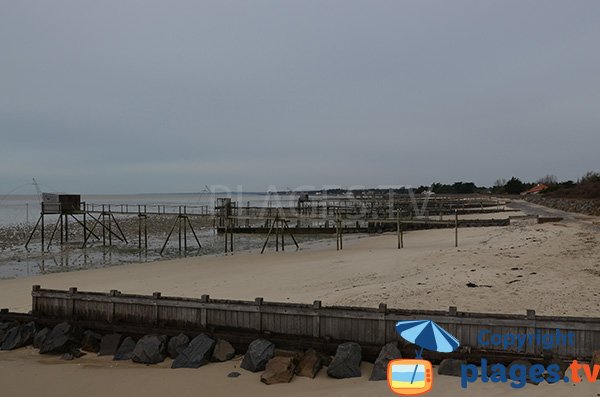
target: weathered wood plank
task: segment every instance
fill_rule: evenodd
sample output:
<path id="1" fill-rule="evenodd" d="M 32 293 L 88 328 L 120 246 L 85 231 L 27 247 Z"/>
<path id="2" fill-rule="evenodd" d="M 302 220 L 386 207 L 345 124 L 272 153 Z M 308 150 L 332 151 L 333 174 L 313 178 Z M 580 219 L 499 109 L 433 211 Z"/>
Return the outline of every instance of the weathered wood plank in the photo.
<path id="1" fill-rule="evenodd" d="M 73 288 L 68 291 L 46 290 L 36 286 L 32 290 L 32 304 L 35 316 L 67 320 L 94 321 L 142 326 L 162 326 L 187 329 L 194 328 L 206 329 L 210 328 L 245 329 L 282 335 L 321 338 L 326 337 L 332 340 L 350 340 L 369 345 L 382 345 L 387 341 L 400 339 L 395 331 L 395 323 L 403 320 L 426 319 L 433 320 L 453 334 L 465 345 L 481 349 L 477 336 L 483 329 L 502 334 L 534 334 L 540 331 L 543 335 L 552 334 L 558 329 L 564 332 L 575 332 L 576 346 L 560 347 L 553 349 L 563 357 L 590 356 L 593 351 L 600 349 L 600 318 L 538 316 L 531 310 L 525 315 L 514 315 L 458 312 L 455 307 L 447 311 L 422 311 L 389 309 L 383 304 L 378 308 L 338 307 L 322 307 L 320 300 L 311 304 L 293 304 L 274 302 L 265 302 L 261 297 L 251 301 L 215 300 L 204 294 L 200 299 L 192 298 L 164 297 L 159 293 L 149 296 L 124 294 L 114 290 L 109 293 L 87 293 Z M 542 349 L 526 346 L 527 354 L 540 354 Z M 509 352 L 516 352 L 516 347 L 510 347 Z"/>

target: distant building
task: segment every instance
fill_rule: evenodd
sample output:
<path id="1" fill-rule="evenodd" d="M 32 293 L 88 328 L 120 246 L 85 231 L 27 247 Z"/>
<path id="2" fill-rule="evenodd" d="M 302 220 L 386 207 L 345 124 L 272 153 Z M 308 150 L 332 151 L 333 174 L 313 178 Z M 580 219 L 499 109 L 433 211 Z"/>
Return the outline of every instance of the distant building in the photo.
<path id="1" fill-rule="evenodd" d="M 550 187 L 544 184 L 537 184 L 537 185 L 530 189 L 521 193 L 521 195 L 537 194 L 549 188 Z"/>

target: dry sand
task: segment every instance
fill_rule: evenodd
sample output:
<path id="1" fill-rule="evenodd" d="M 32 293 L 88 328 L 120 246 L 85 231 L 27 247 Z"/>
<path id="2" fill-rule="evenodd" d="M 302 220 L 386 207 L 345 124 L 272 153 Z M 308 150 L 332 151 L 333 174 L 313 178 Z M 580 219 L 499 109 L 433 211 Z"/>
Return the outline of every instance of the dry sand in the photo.
<path id="1" fill-rule="evenodd" d="M 327 304 L 374 306 L 386 301 L 388 307 L 416 309 L 445 309 L 453 305 L 464 311 L 524 313 L 526 309 L 535 309 L 538 314 L 600 317 L 600 247 L 598 243 L 597 217 L 570 217 L 563 222 L 538 225 L 525 223 L 504 227 L 461 229 L 459 249 L 454 247 L 454 230 L 411 231 L 405 235 L 405 249 L 397 250 L 395 234 L 350 240 L 339 253 L 331 244 L 294 253 L 242 253 L 226 256 L 200 257 L 0 281 L 0 306 L 17 311 L 29 311 L 31 303 L 30 292 L 32 284 L 39 284 L 46 288 L 66 288 L 75 286 L 82 290 L 107 291 L 115 289 L 130 293 L 151 293 L 159 290 L 163 295 L 196 296 L 209 293 L 212 297 L 252 300 L 259 295 L 270 301 L 311 302 L 317 298 Z M 390 395 L 385 382 L 367 382 L 370 364 L 364 363 L 363 378 L 339 381 L 327 378 L 323 372 L 314 380 L 295 378 L 290 385 L 262 385 L 258 375 L 241 370 L 241 378 L 232 379 L 225 377 L 239 362 L 212 364 L 197 370 L 167 370 L 168 363 L 152 368 L 127 363 L 123 364 L 88 356 L 70 363 L 61 362 L 57 357 L 41 357 L 30 348 L 14 352 L 0 352 L 0 389 L 11 395 L 36 395 L 63 396 L 83 394 L 91 396 L 127 395 L 134 396 L 195 395 L 262 395 L 355 396 Z M 466 392 L 460 389 L 458 378 L 436 377 L 434 391 L 428 395 L 488 395 L 557 396 L 567 395 L 596 396 L 600 391 L 599 384 L 529 386 L 517 391 L 507 385 L 473 384 Z M 478 284 L 476 288 L 467 288 L 467 283 Z"/>
<path id="2" fill-rule="evenodd" d="M 59 397 L 81 396 L 92 397 L 124 396 L 131 397 L 173 396 L 182 397 L 280 396 L 347 397 L 393 396 L 385 381 L 375 382 L 367 381 L 372 365 L 366 362 L 362 366 L 363 377 L 343 380 L 329 379 L 323 369 L 315 379 L 295 377 L 290 384 L 263 385 L 260 381 L 260 373 L 251 373 L 239 368 L 240 358 L 224 363 L 213 363 L 197 369 L 170 370 L 170 360 L 156 366 L 145 366 L 128 362 L 113 362 L 110 358 L 86 356 L 73 362 L 62 361 L 55 357 L 41 356 L 32 347 L 12 352 L 0 352 L 0 389 L 5 396 L 36 396 Z M 461 389 L 459 377 L 435 376 L 433 389 L 427 396 L 523 396 L 542 397 L 577 396 L 596 397 L 600 389 L 600 381 L 595 384 L 581 383 L 576 385 L 561 383 L 551 385 L 544 383 L 537 386 L 527 385 L 522 389 L 513 389 L 508 384 L 474 383 L 469 385 L 467 389 Z M 233 371 L 241 372 L 241 377 L 228 379 L 227 374 Z"/>
<path id="3" fill-rule="evenodd" d="M 525 313 L 525 309 L 534 309 L 539 314 L 600 316 L 600 299 L 598 289 L 600 282 L 598 232 L 578 222 L 562 222 L 555 224 L 524 224 L 502 227 L 460 229 L 459 248 L 454 248 L 454 233 L 452 229 L 409 232 L 405 234 L 405 248 L 398 251 L 396 236 L 391 234 L 348 241 L 339 253 L 331 244 L 299 252 L 271 253 L 238 253 L 226 256 L 208 256 L 47 275 L 0 281 L 0 306 L 17 311 L 29 311 L 31 305 L 30 290 L 34 283 L 46 288 L 66 288 L 75 286 L 82 290 L 105 291 L 117 289 L 123 292 L 150 294 L 157 290 L 166 295 L 198 297 L 209 293 L 212 297 L 251 300 L 260 295 L 269 301 L 311 302 L 317 299 L 328 305 L 338 304 L 376 307 L 381 302 L 386 302 L 388 307 L 414 309 L 446 309 L 450 306 L 457 306 L 459 310 L 510 313 Z M 480 286 L 476 288 L 467 287 L 468 282 Z"/>

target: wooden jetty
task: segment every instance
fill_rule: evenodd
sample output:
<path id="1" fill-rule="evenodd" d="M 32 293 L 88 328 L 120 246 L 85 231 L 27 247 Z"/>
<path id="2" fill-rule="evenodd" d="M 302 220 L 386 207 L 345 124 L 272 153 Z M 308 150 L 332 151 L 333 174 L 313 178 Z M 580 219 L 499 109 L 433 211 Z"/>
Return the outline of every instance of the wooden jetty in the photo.
<path id="1" fill-rule="evenodd" d="M 188 242 L 191 237 L 194 247 L 201 248 L 202 244 L 190 219 L 202 218 L 220 234 L 224 234 L 224 252 L 233 251 L 234 234 L 266 234 L 263 251 L 274 232 L 276 252 L 285 247 L 285 234 L 291 238 L 295 246 L 299 247 L 294 235 L 307 234 L 336 234 L 336 248 L 343 249 L 343 235 L 350 233 L 366 233 L 397 232 L 399 241 L 398 248 L 403 248 L 403 231 L 437 228 L 455 228 L 455 244 L 458 243 L 458 227 L 507 226 L 508 219 L 458 219 L 462 215 L 485 214 L 512 211 L 505 207 L 506 202 L 486 197 L 468 196 L 412 197 L 400 194 L 351 197 L 321 197 L 309 198 L 306 194 L 296 198 L 287 197 L 283 200 L 271 201 L 269 197 L 260 206 L 235 202 L 230 198 L 217 198 L 214 207 L 206 205 L 165 205 L 99 204 L 82 202 L 79 195 L 67 194 L 44 194 L 39 217 L 24 247 L 28 247 L 35 233 L 39 230 L 42 251 L 49 250 L 56 236 L 61 245 L 69 242 L 69 219 L 82 228 L 83 236 L 82 249 L 94 241 L 101 242 L 103 246 L 112 246 L 114 242 L 128 243 L 136 238 L 138 249 L 148 249 L 148 217 L 170 217 L 172 222 L 160 251 L 161 255 L 175 234 L 179 252 L 188 250 Z M 137 236 L 126 236 L 119 221 L 124 217 L 137 217 Z M 55 216 L 54 226 L 47 242 L 45 234 L 45 220 L 47 216 Z"/>

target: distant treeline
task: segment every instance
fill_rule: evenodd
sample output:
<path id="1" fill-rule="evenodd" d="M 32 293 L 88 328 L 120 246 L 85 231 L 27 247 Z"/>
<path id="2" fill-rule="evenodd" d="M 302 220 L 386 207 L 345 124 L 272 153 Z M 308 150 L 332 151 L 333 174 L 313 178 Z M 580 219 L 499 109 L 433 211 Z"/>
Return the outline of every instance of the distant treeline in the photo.
<path id="1" fill-rule="evenodd" d="M 344 195 L 351 194 L 355 196 L 368 195 L 383 195 L 392 192 L 398 194 L 409 194 L 411 189 L 414 194 L 426 194 L 430 192 L 437 194 L 501 194 L 516 195 L 531 189 L 541 183 L 549 187 L 539 193 L 553 197 L 578 198 L 600 198 L 600 172 L 589 172 L 576 181 L 569 180 L 559 182 L 555 175 L 548 175 L 533 182 L 524 182 L 514 176 L 508 180 L 502 179 L 497 180 L 492 187 L 478 186 L 472 182 L 457 182 L 450 184 L 434 183 L 430 186 L 420 186 L 416 188 L 378 188 L 348 189 L 340 188 L 310 191 L 305 191 L 310 197 L 318 194 L 335 195 Z M 292 191 L 280 192 L 280 194 L 290 194 Z"/>
<path id="2" fill-rule="evenodd" d="M 540 184 L 547 186 L 548 188 L 538 193 L 544 195 L 551 197 L 564 198 L 575 198 L 596 199 L 600 198 L 600 172 L 589 172 L 576 181 L 570 180 L 559 182 L 555 175 L 548 175 L 532 183 L 528 183 L 522 182 L 519 178 L 513 177 L 507 181 L 502 179 L 498 180 L 491 189 L 491 193 L 496 194 L 519 194 L 528 190 Z"/>

